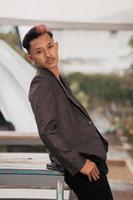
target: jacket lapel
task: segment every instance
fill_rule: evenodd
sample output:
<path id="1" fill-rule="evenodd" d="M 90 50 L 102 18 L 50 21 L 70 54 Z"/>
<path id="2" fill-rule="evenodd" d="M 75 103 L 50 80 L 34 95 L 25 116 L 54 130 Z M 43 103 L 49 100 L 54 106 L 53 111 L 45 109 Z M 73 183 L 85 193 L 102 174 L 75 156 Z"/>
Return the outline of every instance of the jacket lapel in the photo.
<path id="1" fill-rule="evenodd" d="M 79 103 L 78 99 L 76 99 L 71 90 L 71 89 L 68 84 L 66 80 L 61 76 L 60 77 L 61 82 L 60 80 L 59 82 L 60 84 L 68 98 L 75 104 L 77 105 L 75 106 L 78 106 L 85 115 L 90 118 L 87 112 L 80 102 Z M 62 83 L 63 81 L 63 85 Z"/>
<path id="2" fill-rule="evenodd" d="M 53 73 L 47 69 L 46 68 L 38 67 L 37 70 L 36 75 L 43 75 L 41 74 L 53 76 L 56 80 L 58 80 L 58 81 L 60 85 L 64 91 L 66 95 L 69 99 L 70 100 L 78 107 L 79 107 L 82 112 L 90 119 L 90 118 L 87 112 L 80 102 L 76 99 L 71 90 L 71 89 L 68 84 L 64 77 L 63 78 L 60 74 L 60 81 L 55 77 Z"/>

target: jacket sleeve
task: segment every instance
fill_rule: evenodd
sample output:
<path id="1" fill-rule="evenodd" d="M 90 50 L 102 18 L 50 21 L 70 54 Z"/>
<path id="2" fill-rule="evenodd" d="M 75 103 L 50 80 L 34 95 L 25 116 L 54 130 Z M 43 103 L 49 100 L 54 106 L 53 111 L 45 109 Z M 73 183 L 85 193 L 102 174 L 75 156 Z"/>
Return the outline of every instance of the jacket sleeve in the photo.
<path id="1" fill-rule="evenodd" d="M 85 158 L 82 157 L 78 152 L 71 148 L 69 146 L 65 141 L 63 138 L 58 125 L 58 116 L 57 118 L 58 112 L 54 93 L 54 89 L 50 82 L 43 81 L 36 86 L 38 87 L 33 87 L 31 86 L 29 98 L 36 121 L 40 137 L 46 146 L 51 152 L 67 170 L 73 175 L 74 175 L 80 171 L 80 170 L 83 166 L 85 162 Z"/>

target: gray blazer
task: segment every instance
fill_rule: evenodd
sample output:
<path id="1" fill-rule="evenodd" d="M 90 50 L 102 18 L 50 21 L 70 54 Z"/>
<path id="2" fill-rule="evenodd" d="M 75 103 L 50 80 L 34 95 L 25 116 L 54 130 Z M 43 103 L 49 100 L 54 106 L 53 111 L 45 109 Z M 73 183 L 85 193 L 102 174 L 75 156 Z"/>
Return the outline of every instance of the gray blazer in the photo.
<path id="1" fill-rule="evenodd" d="M 106 161 L 106 153 L 108 150 L 108 143 L 99 132 L 90 118 L 87 112 L 80 102 L 76 99 L 71 90 L 68 84 L 64 78 L 60 75 L 60 81 L 56 78 L 52 72 L 45 68 L 38 67 L 37 72 L 31 83 L 29 94 L 29 98 L 33 110 L 39 133 L 41 139 L 51 153 L 58 161 L 63 166 L 73 175 L 74 175 L 80 171 L 84 164 L 86 159 L 93 155 L 102 160 Z"/>

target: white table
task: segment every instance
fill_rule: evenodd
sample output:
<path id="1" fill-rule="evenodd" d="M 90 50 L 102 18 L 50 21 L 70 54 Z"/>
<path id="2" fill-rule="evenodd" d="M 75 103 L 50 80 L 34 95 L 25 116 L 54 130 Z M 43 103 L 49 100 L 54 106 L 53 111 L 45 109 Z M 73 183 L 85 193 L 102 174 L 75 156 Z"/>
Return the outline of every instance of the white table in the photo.
<path id="1" fill-rule="evenodd" d="M 53 192 L 54 199 L 63 200 L 64 198 L 64 178 L 63 174 L 57 171 L 53 170 L 47 170 L 46 168 L 46 164 L 50 161 L 47 153 L 0 153 L 0 199 L 5 199 L 13 197 L 13 194 L 17 195 L 18 191 L 20 192 L 16 199 L 21 199 L 25 199 L 25 195 L 27 194 L 27 199 L 34 199 L 33 196 L 37 199 L 48 199 L 48 192 L 49 194 L 49 199 L 53 199 L 52 194 Z M 65 191 L 67 192 L 65 195 L 65 199 L 70 199 L 69 194 L 71 192 Z M 39 194 L 37 198 L 35 194 Z M 14 193 L 13 192 L 14 189 Z"/>

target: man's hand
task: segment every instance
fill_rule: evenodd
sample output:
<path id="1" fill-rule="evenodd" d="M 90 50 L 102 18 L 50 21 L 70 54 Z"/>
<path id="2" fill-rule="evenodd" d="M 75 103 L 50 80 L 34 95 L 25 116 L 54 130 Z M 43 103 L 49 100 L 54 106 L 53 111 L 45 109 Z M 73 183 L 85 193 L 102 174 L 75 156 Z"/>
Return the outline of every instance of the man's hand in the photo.
<path id="1" fill-rule="evenodd" d="M 99 174 L 100 175 L 99 171 L 95 163 L 90 160 L 87 159 L 83 167 L 80 171 L 82 173 L 88 176 L 88 177 L 91 182 L 93 178 L 96 182 L 99 178 Z"/>

